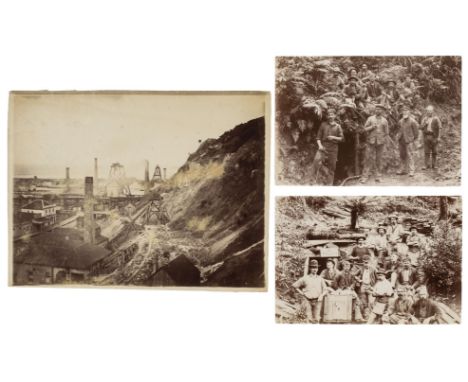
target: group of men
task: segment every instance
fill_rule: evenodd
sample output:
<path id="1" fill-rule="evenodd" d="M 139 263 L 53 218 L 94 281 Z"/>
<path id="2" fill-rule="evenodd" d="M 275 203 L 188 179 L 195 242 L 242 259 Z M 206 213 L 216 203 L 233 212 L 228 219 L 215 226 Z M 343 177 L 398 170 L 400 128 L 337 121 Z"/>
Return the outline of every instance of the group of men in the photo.
<path id="1" fill-rule="evenodd" d="M 337 79 L 337 89 L 342 93 L 346 100 L 346 105 L 352 104 L 359 110 L 371 114 L 359 131 L 365 135 L 365 142 L 363 166 L 360 182 L 366 183 L 373 172 L 376 182 L 380 182 L 384 168 L 383 154 L 387 146 L 398 143 L 400 164 L 397 174 L 402 175 L 407 174 L 412 178 L 415 173 L 415 150 L 424 148 L 425 165 L 423 169 L 433 170 L 437 169 L 437 156 L 442 124 L 440 119 L 434 112 L 434 106 L 428 105 L 423 112 L 421 106 L 421 100 L 416 87 L 410 76 L 397 84 L 396 80 L 391 79 L 386 82 L 386 87 L 382 87 L 375 74 L 364 64 L 359 72 L 354 68 L 350 69 L 347 81 L 340 78 Z M 326 121 L 322 122 L 316 138 L 318 147 L 311 169 L 312 182 L 327 185 L 333 185 L 339 146 L 344 140 L 343 130 L 337 119 L 337 110 L 330 107 L 327 111 Z M 397 121 L 396 132 L 392 132 L 391 139 L 388 116 Z"/>
<path id="2" fill-rule="evenodd" d="M 319 265 L 316 259 L 311 259 L 309 272 L 294 283 L 293 287 L 304 299 L 307 317 L 310 322 L 320 323 L 322 315 L 322 303 L 325 296 L 334 294 L 351 296 L 354 322 L 381 323 L 403 323 L 407 324 L 440 322 L 441 311 L 436 303 L 428 298 L 425 275 L 420 266 L 420 257 L 424 250 L 424 239 L 413 226 L 407 232 L 399 222 L 397 215 L 391 215 L 388 227 L 378 225 L 376 235 L 358 238 L 356 245 L 349 255 L 343 255 L 338 263 L 332 258 L 328 259 L 324 270 L 319 274 Z"/>

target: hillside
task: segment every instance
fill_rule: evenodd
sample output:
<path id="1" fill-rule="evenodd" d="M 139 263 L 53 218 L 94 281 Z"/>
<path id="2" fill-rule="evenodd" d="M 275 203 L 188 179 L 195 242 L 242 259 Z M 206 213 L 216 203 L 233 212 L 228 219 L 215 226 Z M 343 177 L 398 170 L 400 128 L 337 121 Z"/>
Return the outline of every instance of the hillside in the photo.
<path id="1" fill-rule="evenodd" d="M 376 235 L 376 227 L 381 224 L 386 225 L 390 214 L 397 214 L 399 221 L 407 231 L 410 224 L 416 226 L 420 235 L 424 250 L 428 255 L 424 268 L 432 278 L 430 284 L 432 291 L 437 292 L 439 299 L 451 305 L 455 310 L 459 311 L 460 293 L 454 292 L 459 286 L 453 286 L 460 281 L 461 253 L 461 197 L 448 198 L 448 222 L 439 221 L 440 197 L 384 196 L 369 196 L 367 197 L 285 197 L 278 199 L 276 214 L 276 252 L 275 273 L 277 309 L 287 316 L 296 317 L 300 303 L 298 296 L 292 289 L 293 282 L 303 275 L 305 258 L 311 255 L 311 239 L 325 239 L 324 243 L 338 239 L 351 239 L 344 243 L 339 244 L 342 256 L 350 253 L 356 239 L 357 235 L 370 237 Z M 351 210 L 356 207 L 359 211 L 356 229 L 351 229 Z"/>
<path id="2" fill-rule="evenodd" d="M 245 287 L 264 287 L 264 195 L 265 123 L 264 118 L 258 118 L 237 126 L 216 139 L 210 139 L 200 144 L 196 152 L 190 154 L 186 162 L 170 180 L 157 186 L 152 191 L 160 199 L 169 221 L 163 225 L 159 222 L 138 233 L 120 247 L 128 247 L 134 243 L 138 246 L 132 260 L 116 269 L 104 282 L 135 284 L 145 284 L 150 274 L 152 264 L 163 256 L 175 257 L 184 253 L 201 271 L 202 286 Z"/>
<path id="3" fill-rule="evenodd" d="M 382 57 L 278 57 L 276 64 L 276 120 L 278 143 L 278 180 L 285 184 L 321 184 L 321 178 L 311 178 L 310 170 L 317 147 L 316 138 L 319 127 L 325 119 L 329 109 L 336 109 L 337 121 L 343 130 L 344 140 L 339 146 L 333 185 L 358 185 L 357 177 L 362 174 L 365 161 L 365 146 L 366 134 L 363 127 L 368 117 L 374 113 L 375 105 L 379 104 L 385 107 L 384 117 L 388 120 L 390 133 L 383 152 L 383 166 L 384 174 L 378 185 L 416 184 L 421 185 L 457 185 L 460 181 L 461 153 L 461 58 L 449 56 Z M 440 118 L 442 126 L 438 148 L 438 171 L 424 171 L 424 149 L 421 135 L 414 146 L 416 171 L 416 177 L 398 176 L 397 172 L 400 160 L 397 134 L 403 106 L 408 106 L 414 119 L 420 124 L 425 114 L 425 108 L 432 104 L 436 115 Z M 352 78 L 357 80 L 355 88 L 350 83 Z M 371 178 L 368 184 L 376 184 Z M 391 83 L 395 84 L 393 89 L 389 88 Z M 367 70 L 360 69 L 367 64 Z"/>

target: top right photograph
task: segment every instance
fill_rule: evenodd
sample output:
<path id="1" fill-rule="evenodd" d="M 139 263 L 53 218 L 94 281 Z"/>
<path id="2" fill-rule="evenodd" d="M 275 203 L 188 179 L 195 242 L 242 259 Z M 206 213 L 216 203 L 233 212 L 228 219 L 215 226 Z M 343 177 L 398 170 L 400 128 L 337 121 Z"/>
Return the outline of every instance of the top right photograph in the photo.
<path id="1" fill-rule="evenodd" d="M 285 185 L 367 186 L 459 186 L 461 179 L 461 93 L 462 81 L 460 56 L 352 56 L 314 57 L 276 57 L 276 184 Z"/>

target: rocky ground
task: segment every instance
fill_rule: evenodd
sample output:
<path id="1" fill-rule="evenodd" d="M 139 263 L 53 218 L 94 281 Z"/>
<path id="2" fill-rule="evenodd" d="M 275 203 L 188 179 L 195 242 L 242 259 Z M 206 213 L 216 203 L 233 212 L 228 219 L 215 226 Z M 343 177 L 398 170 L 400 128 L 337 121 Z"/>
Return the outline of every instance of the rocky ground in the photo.
<path id="1" fill-rule="evenodd" d="M 291 288 L 292 283 L 303 275 L 305 258 L 312 253 L 305 245 L 310 231 L 319 232 L 349 232 L 350 219 L 349 204 L 359 198 L 319 197 L 285 197 L 277 200 L 275 245 L 276 251 L 275 267 L 276 297 L 277 311 L 290 318 L 285 320 L 281 318 L 281 322 L 305 322 L 305 315 L 301 307 L 301 300 Z M 358 225 L 361 231 L 372 231 L 379 223 L 383 223 L 390 213 L 397 212 L 401 221 L 426 222 L 436 222 L 438 215 L 437 199 L 408 197 L 368 197 L 360 201 L 366 204 L 367 211 L 362 214 L 358 221 Z M 438 296 L 438 300 L 442 301 L 459 314 L 461 310 L 461 304 L 455 296 Z M 461 205 L 459 200 L 451 207 L 455 213 L 461 213 Z M 339 248 L 343 251 L 350 253 L 352 249 L 352 245 Z M 425 243 L 430 246 L 433 241 L 428 235 Z"/>
<path id="2" fill-rule="evenodd" d="M 168 182 L 156 186 L 152 191 L 160 197 L 162 207 L 167 214 L 169 221 L 165 224 L 156 223 L 145 227 L 144 218 L 136 221 L 133 236 L 119 243 L 118 251 L 135 244 L 137 248 L 130 261 L 117 267 L 106 277 L 99 277 L 100 283 L 144 285 L 150 275 L 156 261 L 164 253 L 172 259 L 184 253 L 201 271 L 202 286 L 243 287 L 261 287 L 265 286 L 264 263 L 264 131 L 265 127 L 263 118 L 259 118 L 238 126 L 227 132 L 217 139 L 211 139 L 202 143 L 197 151 L 189 156 L 188 160 Z"/>

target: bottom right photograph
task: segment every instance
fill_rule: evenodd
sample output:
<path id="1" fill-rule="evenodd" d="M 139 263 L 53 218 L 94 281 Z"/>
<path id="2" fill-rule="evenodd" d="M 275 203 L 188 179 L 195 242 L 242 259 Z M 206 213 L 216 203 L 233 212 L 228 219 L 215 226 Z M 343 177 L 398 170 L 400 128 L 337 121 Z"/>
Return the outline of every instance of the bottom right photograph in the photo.
<path id="1" fill-rule="evenodd" d="M 281 323 L 349 324 L 459 324 L 461 320 L 462 230 L 462 201 L 460 196 L 402 196 L 318 197 L 297 196 L 276 198 L 276 281 L 276 322 Z"/>

